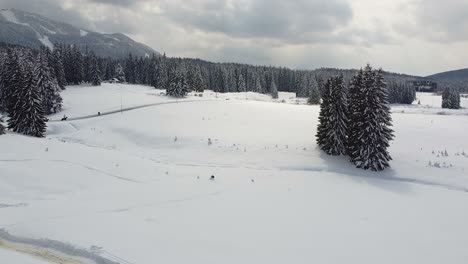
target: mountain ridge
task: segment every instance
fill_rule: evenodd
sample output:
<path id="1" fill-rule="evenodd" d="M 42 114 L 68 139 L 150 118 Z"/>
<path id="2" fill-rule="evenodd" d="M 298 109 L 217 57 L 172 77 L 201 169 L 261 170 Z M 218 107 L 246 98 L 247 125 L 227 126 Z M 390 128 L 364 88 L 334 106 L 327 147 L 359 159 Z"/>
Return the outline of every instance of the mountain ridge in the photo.
<path id="1" fill-rule="evenodd" d="M 126 57 L 130 53 L 136 56 L 151 56 L 152 54 L 161 55 L 157 51 L 146 45 L 135 41 L 131 38 L 122 33 L 113 33 L 109 34 L 96 32 L 74 26 L 64 22 L 54 20 L 38 14 L 27 12 L 17 9 L 0 9 L 0 42 L 4 42 L 10 44 L 23 45 L 35 48 L 42 46 L 46 46 L 52 49 L 56 43 L 75 45 L 83 49 L 87 48 L 91 51 L 95 52 L 98 56 L 120 58 Z"/>

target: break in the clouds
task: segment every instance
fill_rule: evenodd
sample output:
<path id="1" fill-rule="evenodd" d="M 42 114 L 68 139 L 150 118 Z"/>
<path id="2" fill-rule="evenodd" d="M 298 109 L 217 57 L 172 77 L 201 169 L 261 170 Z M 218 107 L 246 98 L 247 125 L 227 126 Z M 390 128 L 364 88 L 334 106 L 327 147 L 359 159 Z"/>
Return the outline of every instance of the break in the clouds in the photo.
<path id="1" fill-rule="evenodd" d="M 423 75 L 449 69 L 467 67 L 468 55 L 464 50 L 468 40 L 468 2 L 464 0 L 380 0 L 295 0 L 291 1 L 269 0 L 0 0 L 0 7 L 15 8 L 37 13 L 91 30 L 102 32 L 122 32 L 171 56 L 194 57 L 216 61 L 228 61 L 289 66 L 295 68 L 337 67 L 356 68 L 368 62 L 392 71 Z"/>

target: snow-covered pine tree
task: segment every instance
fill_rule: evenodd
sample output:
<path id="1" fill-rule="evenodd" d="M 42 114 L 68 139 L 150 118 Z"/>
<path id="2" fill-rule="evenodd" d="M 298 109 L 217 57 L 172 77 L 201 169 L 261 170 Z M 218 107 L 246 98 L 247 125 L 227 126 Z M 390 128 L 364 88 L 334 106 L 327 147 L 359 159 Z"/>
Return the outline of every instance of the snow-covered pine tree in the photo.
<path id="1" fill-rule="evenodd" d="M 5 133 L 5 128 L 3 124 L 3 119 L 0 115 L 0 135 L 6 134 Z"/>
<path id="2" fill-rule="evenodd" d="M 125 82 L 126 80 L 124 71 L 122 66 L 119 62 L 115 68 L 114 77 L 115 78 L 121 82 Z"/>
<path id="3" fill-rule="evenodd" d="M 87 46 L 86 46 L 84 54 L 82 57 L 83 69 L 83 81 L 86 83 L 91 83 L 92 81 L 91 62 L 91 55 L 89 51 Z"/>
<path id="4" fill-rule="evenodd" d="M 99 68 L 97 57 L 93 54 L 90 55 L 90 61 L 89 63 L 90 67 L 91 81 L 93 86 L 100 86 L 101 84 L 101 74 Z"/>
<path id="5" fill-rule="evenodd" d="M 83 63 L 84 58 L 80 50 L 76 47 L 74 47 L 73 50 L 73 59 L 74 61 L 72 62 L 74 71 L 73 72 L 73 83 L 78 84 L 82 83 L 85 79 L 84 68 L 84 61 Z"/>
<path id="6" fill-rule="evenodd" d="M 52 66 L 55 72 L 55 74 L 59 87 L 63 90 L 64 90 L 67 84 L 65 76 L 64 65 L 64 61 L 62 51 L 60 48 L 55 48 L 52 54 L 52 57 L 53 61 Z"/>
<path id="7" fill-rule="evenodd" d="M 364 95 L 363 91 L 364 83 L 364 72 L 361 68 L 358 73 L 351 80 L 348 92 L 348 105 L 347 146 L 347 153 L 349 157 L 351 162 L 354 162 L 356 158 L 358 149 L 361 144 L 358 137 L 359 130 L 363 122 L 363 118 L 362 114 L 364 110 Z M 369 84 L 369 80 L 373 80 L 371 73 L 372 72 L 370 67 L 366 67 L 366 76 L 367 84 Z"/>
<path id="8" fill-rule="evenodd" d="M 238 79 L 238 92 L 245 92 L 247 91 L 246 84 L 244 77 L 242 73 L 240 73 Z"/>
<path id="9" fill-rule="evenodd" d="M 308 104 L 311 104 L 315 105 L 320 104 L 320 93 L 318 85 L 315 79 L 311 81 L 310 90 L 308 100 Z"/>
<path id="10" fill-rule="evenodd" d="M 34 67 L 34 81 L 36 81 L 35 87 L 37 87 L 41 97 L 41 101 L 43 106 L 43 110 L 46 115 L 59 112 L 62 107 L 62 99 L 60 95 L 60 88 L 58 84 L 56 79 L 52 77 L 52 73 L 50 73 L 54 70 L 49 67 L 47 58 L 46 53 L 41 52 L 36 59 L 36 63 Z"/>
<path id="11" fill-rule="evenodd" d="M 4 95 L 5 89 L 5 75 L 6 67 L 5 63 L 7 60 L 6 54 L 0 52 L 0 112 L 4 112 L 6 111 L 5 106 L 5 99 Z"/>
<path id="12" fill-rule="evenodd" d="M 168 66 L 166 60 L 167 60 L 164 56 L 158 61 L 156 70 L 155 70 L 154 83 L 156 89 L 166 89 L 167 87 L 169 78 L 168 73 Z"/>
<path id="13" fill-rule="evenodd" d="M 170 82 L 169 80 L 169 85 L 166 90 L 166 94 L 169 96 L 180 98 L 186 96 L 188 92 L 188 86 L 183 66 L 180 66 L 175 69 L 175 72 L 170 76 L 172 76 Z"/>
<path id="14" fill-rule="evenodd" d="M 255 80 L 254 92 L 259 93 L 263 92 L 262 91 L 262 87 L 260 78 L 257 74 L 257 76 Z"/>
<path id="15" fill-rule="evenodd" d="M 328 146 L 329 142 L 328 141 L 329 123 L 330 117 L 329 119 L 330 106 L 332 83 L 332 79 L 328 79 L 324 85 L 322 93 L 322 100 L 320 105 L 319 122 L 317 129 L 316 139 L 318 147 L 323 150 Z"/>
<path id="16" fill-rule="evenodd" d="M 347 116 L 348 106 L 346 89 L 344 84 L 343 75 L 338 77 L 332 77 L 329 84 L 330 90 L 329 94 L 327 111 L 326 115 L 328 119 L 325 125 L 321 130 L 325 138 L 320 146 L 323 151 L 329 155 L 342 155 L 346 154 L 347 130 L 348 117 Z"/>
<path id="17" fill-rule="evenodd" d="M 270 92 L 273 99 L 277 99 L 278 97 L 278 89 L 273 79 L 272 80 L 270 88 L 271 91 Z"/>
<path id="18" fill-rule="evenodd" d="M 202 77 L 200 69 L 196 66 L 194 65 L 190 65 L 187 70 L 187 81 L 189 88 L 189 90 L 199 92 L 203 92 L 204 90 Z"/>
<path id="19" fill-rule="evenodd" d="M 360 144 L 357 149 L 355 154 L 354 163 L 357 167 L 367 170 L 380 171 L 390 166 L 388 162 L 392 159 L 388 151 L 389 143 L 393 138 L 392 122 L 390 109 L 387 97 L 386 83 L 384 82 L 383 71 L 380 69 L 373 72 L 373 85 L 366 85 L 366 72 L 369 66 L 365 69 L 364 78 L 363 97 L 361 97 L 365 106 L 362 116 L 362 122 L 358 124 L 359 130 L 357 137 Z"/>
<path id="20" fill-rule="evenodd" d="M 8 128 L 12 131 L 26 135 L 37 137 L 44 137 L 46 130 L 46 119 L 41 100 L 40 92 L 37 86 L 39 76 L 41 75 L 39 68 L 40 64 L 36 64 L 33 72 L 25 72 L 25 80 L 19 89 L 15 90 L 15 98 L 18 99 L 15 105 L 8 121 Z"/>
<path id="21" fill-rule="evenodd" d="M 460 107 L 460 94 L 457 90 L 450 88 L 445 88 L 442 94 L 442 108 L 451 109 L 459 109 Z"/>
<path id="22" fill-rule="evenodd" d="M 9 115 L 11 115 L 13 110 L 14 105 L 15 105 L 17 100 L 15 91 L 19 90 L 23 86 L 24 80 L 23 71 L 19 61 L 18 55 L 17 55 L 15 50 L 11 49 L 8 49 L 7 54 L 7 60 L 5 64 L 5 68 L 4 72 L 3 81 L 4 88 L 3 89 L 4 104 L 4 108 Z"/>

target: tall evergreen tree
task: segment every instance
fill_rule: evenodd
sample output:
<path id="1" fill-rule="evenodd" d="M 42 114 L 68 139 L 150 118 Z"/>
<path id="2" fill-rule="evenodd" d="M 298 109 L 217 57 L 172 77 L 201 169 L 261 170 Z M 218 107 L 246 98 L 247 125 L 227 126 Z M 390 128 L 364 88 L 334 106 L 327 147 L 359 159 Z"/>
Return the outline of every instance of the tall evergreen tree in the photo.
<path id="1" fill-rule="evenodd" d="M 246 84 L 243 74 L 241 74 L 243 73 L 239 74 L 238 81 L 238 92 L 245 92 L 247 91 Z"/>
<path id="2" fill-rule="evenodd" d="M 52 66 L 55 72 L 56 79 L 59 86 L 62 90 L 64 90 L 67 84 L 65 74 L 64 65 L 64 61 L 62 52 L 64 52 L 59 48 L 55 48 L 52 54 L 53 54 L 53 61 Z"/>
<path id="3" fill-rule="evenodd" d="M 19 90 L 22 86 L 24 82 L 23 70 L 20 64 L 18 56 L 14 50 L 8 48 L 7 59 L 5 66 L 4 78 L 3 82 L 4 88 L 3 92 L 4 102 L 4 107 L 9 115 L 11 115 L 15 104 L 17 100 L 15 91 Z"/>
<path id="4" fill-rule="evenodd" d="M 270 92 L 273 99 L 277 99 L 278 97 L 278 89 L 273 79 L 270 86 L 270 90 L 271 90 Z"/>
<path id="5" fill-rule="evenodd" d="M 169 96 L 180 98 L 180 97 L 184 97 L 187 95 L 188 91 L 188 86 L 184 70 L 182 66 L 180 66 L 175 69 L 175 72 L 170 76 L 172 76 L 168 86 L 166 90 L 166 94 Z"/>
<path id="6" fill-rule="evenodd" d="M 324 138 L 318 141 L 321 149 L 329 155 L 342 155 L 346 154 L 347 130 L 348 117 L 347 116 L 348 105 L 347 100 L 347 94 L 343 78 L 342 76 L 331 78 L 327 83 L 330 90 L 326 95 L 329 98 L 326 98 L 327 103 L 326 112 L 321 113 L 321 123 L 326 117 L 325 125 L 319 123 L 320 134 L 317 135 Z"/>
<path id="7" fill-rule="evenodd" d="M 39 90 L 37 84 L 41 74 L 39 68 L 41 64 L 37 64 L 32 73 L 28 72 L 25 79 L 26 80 L 20 88 L 20 89 L 15 90 L 15 98 L 18 98 L 8 121 L 8 128 L 12 131 L 26 135 L 37 137 L 44 137 L 46 130 L 46 119 L 42 104 Z"/>
<path id="8" fill-rule="evenodd" d="M 62 99 L 60 93 L 60 88 L 55 78 L 53 78 L 52 73 L 53 69 L 49 67 L 47 58 L 46 53 L 42 52 L 38 55 L 36 64 L 34 68 L 34 80 L 36 83 L 35 85 L 39 91 L 41 97 L 41 101 L 43 105 L 43 110 L 47 115 L 49 114 L 56 113 L 60 111 L 62 107 Z"/>
<path id="9" fill-rule="evenodd" d="M 126 82 L 125 73 L 123 68 L 121 64 L 119 62 L 115 68 L 115 71 L 113 77 L 120 81 L 121 82 Z"/>
<path id="10" fill-rule="evenodd" d="M 320 104 L 320 93 L 318 85 L 316 81 L 317 80 L 312 80 L 311 82 L 309 96 L 308 100 L 308 104 L 314 104 L 312 105 Z"/>
<path id="11" fill-rule="evenodd" d="M 197 66 L 191 65 L 188 67 L 187 76 L 187 82 L 190 90 L 198 92 L 204 92 L 203 83 L 201 72 L 200 70 Z"/>
<path id="12" fill-rule="evenodd" d="M 364 103 L 364 91 L 363 93 L 364 85 L 364 72 L 361 68 L 358 73 L 351 80 L 348 92 L 348 108 L 347 145 L 347 153 L 349 157 L 351 162 L 355 162 L 358 153 L 358 149 L 361 144 L 358 136 L 359 130 L 363 123 L 363 114 L 365 106 Z M 370 67 L 366 67 L 366 84 L 368 85 L 372 84 L 373 77 L 372 72 Z"/>
<path id="13" fill-rule="evenodd" d="M 95 86 L 100 86 L 101 84 L 101 74 L 99 68 L 98 62 L 96 56 L 93 54 L 91 54 L 90 61 L 90 70 L 92 85 Z"/>
<path id="14" fill-rule="evenodd" d="M 361 99 L 365 107 L 362 113 L 362 121 L 358 125 L 359 130 L 356 134 L 360 144 L 357 148 L 354 154 L 354 162 L 357 167 L 368 170 L 379 171 L 383 170 L 389 166 L 389 161 L 392 159 L 388 151 L 389 143 L 393 138 L 392 122 L 386 86 L 383 76 L 383 71 L 380 69 L 371 74 L 374 76 L 372 86 L 364 85 Z M 364 82 L 366 82 L 366 74 L 364 74 Z M 371 67 L 369 65 L 366 70 Z"/>
<path id="15" fill-rule="evenodd" d="M 3 124 L 3 119 L 0 115 L 0 135 L 6 134 L 5 133 L 5 128 Z"/>
<path id="16" fill-rule="evenodd" d="M 328 139 L 329 127 L 329 114 L 330 110 L 331 98 L 332 80 L 328 79 L 325 84 L 323 90 L 322 97 L 322 101 L 320 105 L 319 122 L 318 124 L 316 137 L 319 148 L 323 150 L 326 149 L 329 144 Z"/>
<path id="17" fill-rule="evenodd" d="M 155 71 L 154 82 L 154 87 L 157 89 L 166 89 L 167 87 L 169 77 L 168 74 L 168 70 L 166 62 L 166 58 L 163 56 L 159 61 L 157 65 L 157 67 Z"/>
<path id="18" fill-rule="evenodd" d="M 453 109 L 459 109 L 460 107 L 460 95 L 458 91 L 454 89 L 449 88 L 445 88 L 442 94 L 442 108 Z"/>

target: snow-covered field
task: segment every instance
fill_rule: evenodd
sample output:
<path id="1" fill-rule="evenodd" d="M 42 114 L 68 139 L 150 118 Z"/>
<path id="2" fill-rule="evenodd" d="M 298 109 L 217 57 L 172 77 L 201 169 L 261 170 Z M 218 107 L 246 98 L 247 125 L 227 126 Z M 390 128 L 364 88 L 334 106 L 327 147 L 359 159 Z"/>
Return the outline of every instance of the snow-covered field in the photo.
<path id="1" fill-rule="evenodd" d="M 316 148 L 315 137 L 319 107 L 306 105 L 304 99 L 297 99 L 290 93 L 280 93 L 280 99 L 273 100 L 268 96 L 251 93 L 221 94 L 206 91 L 202 97 L 191 95 L 185 99 L 175 100 L 162 95 L 163 91 L 141 86 L 103 84 L 102 87 L 70 87 L 63 92 L 65 111 L 50 118 L 47 139 L 37 139 L 11 134 L 0 136 L 0 226 L 13 235 L 33 239 L 45 238 L 60 241 L 95 253 L 115 263 L 416 263 L 467 263 L 468 257 L 468 124 L 467 99 L 462 100 L 463 110 L 441 110 L 439 98 L 426 94 L 418 94 L 422 105 L 392 107 L 396 139 L 389 148 L 393 157 L 392 168 L 382 173 L 366 172 L 355 168 L 342 157 L 327 157 Z M 7 259 L 12 263 L 43 263 L 51 260 L 32 257 L 1 246 L 3 238 L 0 234 L 0 260 Z M 70 118 L 89 117 L 68 122 L 58 121 L 64 113 Z"/>

